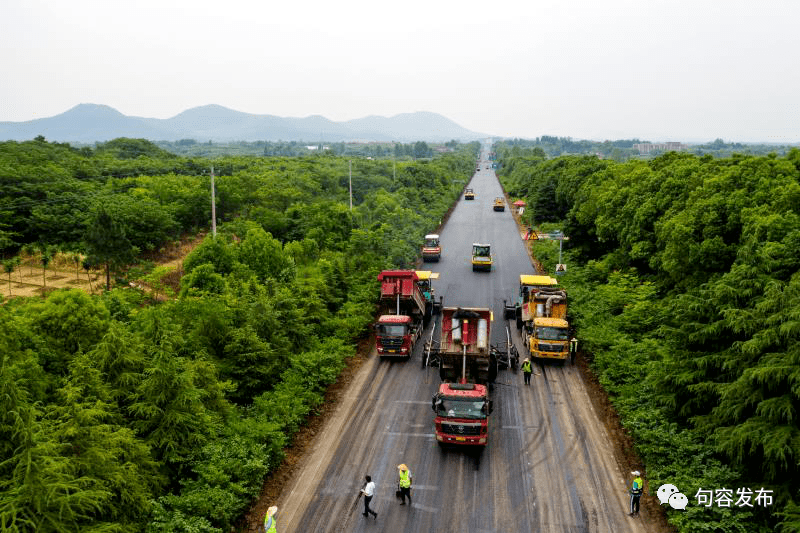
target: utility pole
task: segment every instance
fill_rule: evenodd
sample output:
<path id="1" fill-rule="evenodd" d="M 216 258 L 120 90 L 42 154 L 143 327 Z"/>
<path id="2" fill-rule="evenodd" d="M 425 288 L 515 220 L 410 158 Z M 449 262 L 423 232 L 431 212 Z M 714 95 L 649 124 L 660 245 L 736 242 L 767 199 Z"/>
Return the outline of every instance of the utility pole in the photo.
<path id="1" fill-rule="evenodd" d="M 352 202 L 352 160 L 349 160 L 349 189 L 350 207 L 351 212 L 353 207 Z"/>
<path id="2" fill-rule="evenodd" d="M 216 224 L 215 201 L 215 187 L 214 168 L 212 164 L 211 169 L 211 204 L 212 226 L 212 236 L 216 238 Z"/>

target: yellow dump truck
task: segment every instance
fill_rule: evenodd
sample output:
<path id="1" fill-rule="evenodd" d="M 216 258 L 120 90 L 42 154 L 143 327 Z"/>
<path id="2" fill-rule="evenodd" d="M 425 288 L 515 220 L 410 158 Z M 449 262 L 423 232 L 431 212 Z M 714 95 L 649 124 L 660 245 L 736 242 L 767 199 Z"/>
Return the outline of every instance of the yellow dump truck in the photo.
<path id="1" fill-rule="evenodd" d="M 493 206 L 493 210 L 496 211 L 504 211 L 505 209 L 505 203 L 503 198 L 501 197 L 496 197 L 494 200 Z"/>
<path id="2" fill-rule="evenodd" d="M 515 318 L 518 329 L 521 329 L 524 344 L 528 349 L 532 358 L 566 360 L 569 356 L 569 324 L 567 320 L 567 298 L 566 291 L 558 285 L 558 280 L 549 276 L 522 274 L 520 278 L 519 293 L 515 305 L 504 305 L 504 318 Z"/>
<path id="3" fill-rule="evenodd" d="M 473 189 L 469 188 L 466 188 L 464 192 L 464 199 L 467 200 L 474 200 L 475 195 L 474 194 Z"/>

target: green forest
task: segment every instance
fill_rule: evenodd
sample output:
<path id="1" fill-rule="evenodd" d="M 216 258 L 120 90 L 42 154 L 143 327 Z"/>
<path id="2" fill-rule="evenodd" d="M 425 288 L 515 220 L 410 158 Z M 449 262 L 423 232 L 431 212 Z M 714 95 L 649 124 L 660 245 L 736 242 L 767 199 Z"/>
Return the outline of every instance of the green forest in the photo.
<path id="1" fill-rule="evenodd" d="M 510 196 L 527 200 L 526 222 L 542 230 L 562 229 L 571 239 L 564 244 L 568 272 L 559 278 L 570 294 L 570 314 L 583 350 L 615 406 L 645 468 L 646 488 L 653 495 L 661 484 L 672 483 L 690 499 L 685 512 L 665 506 L 669 521 L 681 532 L 800 532 L 800 426 L 800 150 L 762 156 L 735 154 L 722 158 L 673 152 L 645 161 L 616 162 L 591 156 L 547 157 L 541 148 L 500 143 L 494 147 L 502 164 L 501 180 Z M 534 244 L 533 252 L 551 272 L 558 258 L 557 243 L 542 241 Z"/>
<path id="2" fill-rule="evenodd" d="M 631 139 L 609 140 L 603 141 L 577 140 L 570 137 L 561 137 L 544 135 L 533 139 L 516 139 L 504 141 L 503 145 L 508 148 L 519 147 L 517 152 L 512 155 L 518 156 L 523 153 L 518 150 L 539 148 L 547 157 L 556 157 L 564 155 L 591 155 L 620 162 L 626 161 L 630 159 L 650 159 L 662 155 L 664 151 L 653 151 L 648 154 L 640 154 L 638 149 L 634 148 L 635 144 L 652 142 L 647 140 Z M 730 157 L 734 154 L 763 155 L 774 153 L 781 155 L 786 155 L 797 146 L 776 144 L 763 144 L 728 142 L 718 138 L 712 142 L 697 144 L 688 144 L 684 152 L 700 156 L 709 155 L 716 157 Z"/>
<path id="3" fill-rule="evenodd" d="M 110 279 L 125 280 L 144 253 L 154 253 L 182 236 L 210 227 L 210 168 L 214 165 L 218 235 L 206 237 L 185 259 L 179 290 L 173 297 L 160 299 L 122 284 L 94 297 L 77 289 L 53 291 L 43 298 L 10 298 L 0 306 L 0 530 L 12 532 L 228 532 L 239 523 L 268 476 L 282 461 L 284 450 L 307 416 L 319 409 L 326 387 L 335 381 L 374 318 L 379 270 L 414 266 L 422 235 L 436 229 L 473 172 L 478 143 L 452 146 L 453 151 L 424 161 L 352 160 L 352 209 L 348 159 L 328 153 L 300 158 L 234 155 L 208 159 L 175 155 L 143 139 L 119 139 L 88 148 L 37 140 L 0 143 L 0 245 L 8 273 L 17 268 L 16 253 L 28 246 L 45 250 L 71 250 L 87 264 L 106 266 Z"/>

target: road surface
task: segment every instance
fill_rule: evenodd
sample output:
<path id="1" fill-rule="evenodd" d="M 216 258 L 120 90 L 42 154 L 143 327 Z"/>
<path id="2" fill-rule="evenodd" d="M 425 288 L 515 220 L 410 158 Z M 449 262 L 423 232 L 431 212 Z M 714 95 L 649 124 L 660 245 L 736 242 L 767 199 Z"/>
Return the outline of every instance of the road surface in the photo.
<path id="1" fill-rule="evenodd" d="M 521 372 L 502 370 L 492 391 L 494 411 L 490 419 L 489 445 L 482 452 L 439 448 L 434 438 L 431 399 L 440 384 L 437 368 L 423 368 L 420 348 L 410 361 L 379 360 L 373 351 L 315 443 L 303 467 L 281 493 L 277 518 L 281 532 L 476 532 L 645 532 L 641 520 L 627 516 L 626 478 L 617 463 L 603 424 L 598 419 L 577 369 L 568 364 L 535 364 L 531 386 L 524 386 Z M 493 212 L 492 201 L 504 193 L 494 173 L 484 160 L 469 184 L 476 194 L 475 201 L 460 200 L 441 232 L 442 261 L 426 265 L 442 275 L 433 285 L 446 306 L 493 307 L 492 344 L 505 340 L 502 300 L 515 297 L 520 273 L 535 273 L 509 209 Z M 472 242 L 491 243 L 496 261 L 492 272 L 472 272 L 470 260 Z M 394 494 L 399 463 L 408 464 L 413 476 L 413 506 L 400 506 Z M 368 473 L 378 486 L 371 506 L 378 514 L 377 520 L 362 517 L 363 503 L 357 496 Z M 520 353 L 526 353 L 517 337 Z"/>

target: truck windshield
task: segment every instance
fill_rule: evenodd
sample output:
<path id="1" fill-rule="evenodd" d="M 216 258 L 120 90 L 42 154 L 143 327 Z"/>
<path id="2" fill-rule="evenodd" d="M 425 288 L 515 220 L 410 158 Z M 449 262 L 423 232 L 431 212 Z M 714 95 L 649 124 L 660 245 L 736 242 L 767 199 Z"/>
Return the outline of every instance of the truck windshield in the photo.
<path id="1" fill-rule="evenodd" d="M 425 242 L 425 246 L 428 247 L 437 247 L 439 244 L 438 239 L 426 239 Z"/>
<path id="2" fill-rule="evenodd" d="M 490 247 L 486 246 L 477 246 L 473 248 L 473 255 L 476 256 L 489 256 L 490 254 Z"/>
<path id="3" fill-rule="evenodd" d="M 486 413 L 484 412 L 485 400 L 464 398 L 454 399 L 442 398 L 440 403 L 437 404 L 436 416 L 442 416 L 472 419 L 482 419 L 486 418 Z"/>
<path id="4" fill-rule="evenodd" d="M 406 326 L 402 324 L 380 324 L 378 327 L 378 335 L 385 336 L 404 336 L 406 331 Z"/>
<path id="5" fill-rule="evenodd" d="M 536 338 L 543 340 L 554 340 L 565 341 L 569 339 L 568 331 L 564 328 L 548 327 L 540 327 L 535 327 L 536 333 Z"/>

